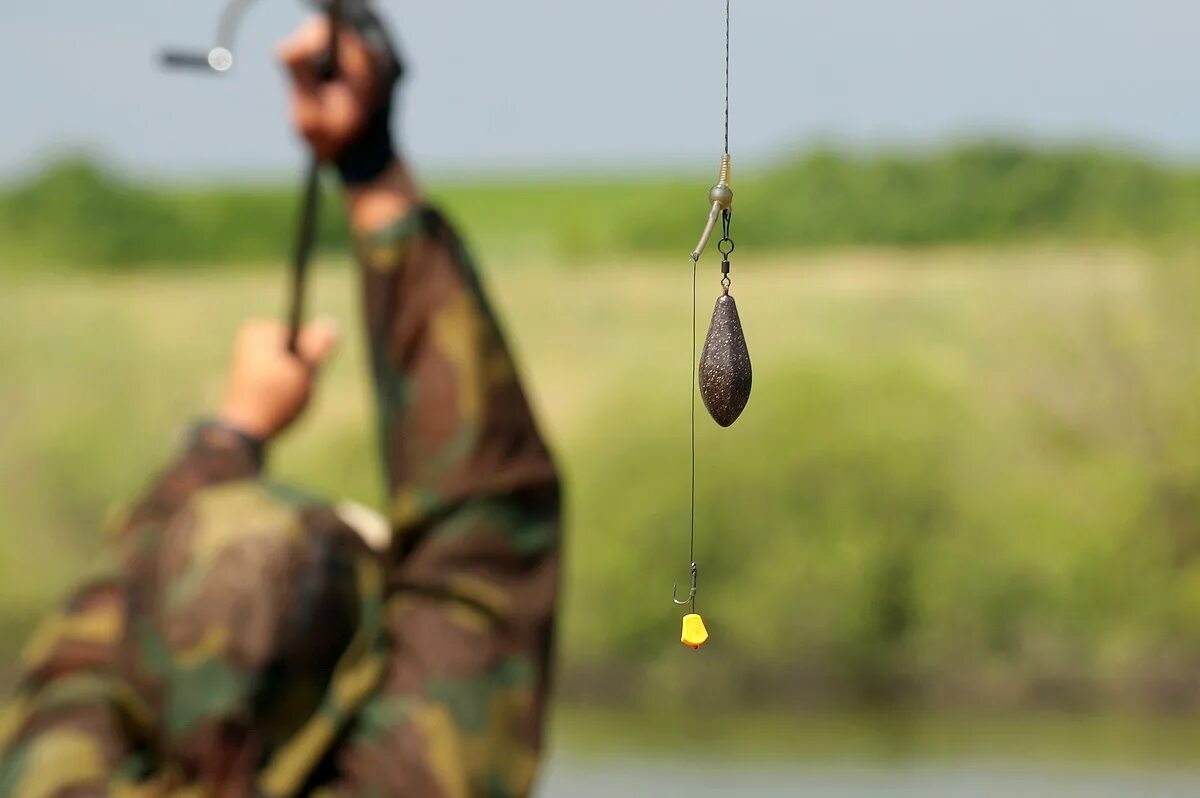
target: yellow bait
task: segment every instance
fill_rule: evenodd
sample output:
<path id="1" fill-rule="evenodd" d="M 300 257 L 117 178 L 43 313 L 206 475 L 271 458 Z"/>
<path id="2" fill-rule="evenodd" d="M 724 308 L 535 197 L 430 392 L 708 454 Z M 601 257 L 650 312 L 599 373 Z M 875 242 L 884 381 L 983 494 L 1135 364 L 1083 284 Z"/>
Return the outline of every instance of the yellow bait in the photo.
<path id="1" fill-rule="evenodd" d="M 709 636 L 702 619 L 699 614 L 692 613 L 683 617 L 682 627 L 681 642 L 686 645 L 694 649 L 701 647 L 707 640 Z"/>

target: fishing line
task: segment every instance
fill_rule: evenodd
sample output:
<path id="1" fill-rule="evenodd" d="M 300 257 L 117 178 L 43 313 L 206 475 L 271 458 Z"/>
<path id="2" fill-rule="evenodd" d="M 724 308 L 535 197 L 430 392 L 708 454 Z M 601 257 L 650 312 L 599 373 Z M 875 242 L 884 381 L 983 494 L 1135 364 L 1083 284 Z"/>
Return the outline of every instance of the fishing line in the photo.
<path id="1" fill-rule="evenodd" d="M 722 427 L 728 427 L 736 421 L 748 402 L 752 385 L 752 370 L 747 346 L 736 304 L 730 290 L 731 255 L 736 250 L 731 231 L 733 215 L 732 162 L 730 151 L 730 100 L 731 0 L 725 0 L 724 147 L 717 183 L 709 191 L 710 212 L 700 238 L 690 257 L 692 269 L 692 327 L 690 381 L 690 478 L 689 539 L 690 589 L 685 599 L 679 599 L 675 584 L 672 596 L 674 604 L 688 607 L 689 611 L 683 620 L 682 642 L 693 649 L 699 648 L 708 638 L 708 633 L 696 608 L 698 573 L 695 546 L 696 524 L 696 462 L 697 458 L 696 395 L 698 391 L 711 417 Z M 717 299 L 702 353 L 696 360 L 697 300 L 697 276 L 699 261 L 719 222 L 723 233 L 716 247 L 721 256 L 721 293 Z"/>

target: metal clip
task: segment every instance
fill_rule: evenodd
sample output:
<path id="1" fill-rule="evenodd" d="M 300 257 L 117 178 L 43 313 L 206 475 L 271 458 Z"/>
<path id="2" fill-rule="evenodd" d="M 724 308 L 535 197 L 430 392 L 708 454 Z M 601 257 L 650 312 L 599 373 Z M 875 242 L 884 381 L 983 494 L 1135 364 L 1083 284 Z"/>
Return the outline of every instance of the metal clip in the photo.
<path id="1" fill-rule="evenodd" d="M 715 227 L 723 212 L 731 210 L 734 194 L 730 185 L 731 175 L 731 156 L 727 153 L 722 156 L 720 172 L 717 184 L 713 186 L 709 193 L 709 200 L 712 205 L 706 224 L 699 241 L 691 256 L 693 261 L 697 261 L 707 246 Z"/>

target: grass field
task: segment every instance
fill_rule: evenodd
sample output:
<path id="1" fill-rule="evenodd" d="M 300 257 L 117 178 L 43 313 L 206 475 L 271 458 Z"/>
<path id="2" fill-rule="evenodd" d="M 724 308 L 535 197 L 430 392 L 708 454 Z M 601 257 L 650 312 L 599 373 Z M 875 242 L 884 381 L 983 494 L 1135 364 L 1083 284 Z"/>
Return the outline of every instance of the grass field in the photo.
<path id="1" fill-rule="evenodd" d="M 1200 373 L 1189 306 L 1199 296 L 1190 263 L 1137 248 L 1019 247 L 850 250 L 740 257 L 733 280 L 755 366 L 755 393 L 741 422 L 724 432 L 701 417 L 698 534 L 702 605 L 714 639 L 701 658 L 680 648 L 669 586 L 687 576 L 687 434 L 691 274 L 685 261 L 647 257 L 591 263 L 589 269 L 553 268 L 544 257 L 504 252 L 485 269 L 571 483 L 563 689 L 575 699 L 612 705 L 690 700 L 713 706 L 898 698 L 938 703 L 1173 706 L 1197 702 L 1200 651 L 1200 428 Z M 0 276 L 0 556 L 0 658 L 12 656 L 29 623 L 83 573 L 104 567 L 103 517 L 116 501 L 131 496 L 171 451 L 185 422 L 215 406 L 226 349 L 240 319 L 280 312 L 283 273 L 258 267 L 199 274 L 16 273 Z M 311 417 L 272 453 L 272 474 L 335 495 L 380 504 L 352 271 L 331 261 L 316 272 L 314 310 L 340 318 L 353 335 L 325 377 Z M 716 264 L 708 262 L 700 276 L 701 333 L 716 292 Z"/>

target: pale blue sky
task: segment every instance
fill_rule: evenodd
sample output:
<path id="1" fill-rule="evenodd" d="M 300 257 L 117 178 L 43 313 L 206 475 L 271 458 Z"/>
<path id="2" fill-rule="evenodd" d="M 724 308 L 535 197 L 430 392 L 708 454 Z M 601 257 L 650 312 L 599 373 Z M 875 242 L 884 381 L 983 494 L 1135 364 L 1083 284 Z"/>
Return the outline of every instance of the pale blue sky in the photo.
<path id="1" fill-rule="evenodd" d="M 796 144 L 816 140 L 923 143 L 972 133 L 1011 132 L 1050 139 L 1083 138 L 1122 142 L 1176 156 L 1200 156 L 1199 56 L 1194 41 L 1200 26 L 1200 3 L 1190 0 L 865 0 L 734 0 L 733 144 L 736 155 L 759 162 Z M 722 2 L 718 0 L 510 0 L 380 0 L 414 67 L 402 107 L 403 145 L 427 167 L 445 170 L 607 169 L 616 164 L 709 164 L 720 147 Z M 108 153 L 129 169 L 150 174 L 204 176 L 282 172 L 296 165 L 301 155 L 285 124 L 281 75 L 271 62 L 272 44 L 302 17 L 295 0 L 256 0 L 241 31 L 238 68 L 223 79 L 162 73 L 153 64 L 162 44 L 210 44 L 220 0 L 69 0 L 11 3 L 5 8 L 0 51 L 0 176 L 22 170 L 48 152 L 80 144 Z"/>

